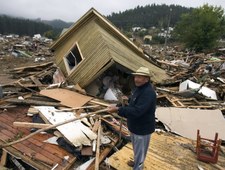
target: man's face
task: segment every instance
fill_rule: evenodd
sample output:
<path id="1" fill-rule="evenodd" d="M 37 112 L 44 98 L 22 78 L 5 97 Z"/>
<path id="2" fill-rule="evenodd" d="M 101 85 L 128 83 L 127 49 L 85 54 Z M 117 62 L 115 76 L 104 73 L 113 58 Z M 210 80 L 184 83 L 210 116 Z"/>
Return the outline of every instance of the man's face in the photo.
<path id="1" fill-rule="evenodd" d="M 134 79 L 135 86 L 139 87 L 140 86 L 141 86 L 149 81 L 149 77 L 140 75 L 136 75 L 135 74 Z"/>

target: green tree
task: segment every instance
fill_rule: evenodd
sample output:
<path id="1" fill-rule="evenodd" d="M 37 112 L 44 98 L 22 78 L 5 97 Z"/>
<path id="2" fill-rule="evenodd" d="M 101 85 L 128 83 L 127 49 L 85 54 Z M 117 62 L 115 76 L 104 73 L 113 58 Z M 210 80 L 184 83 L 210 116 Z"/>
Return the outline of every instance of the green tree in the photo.
<path id="1" fill-rule="evenodd" d="M 181 15 L 181 19 L 177 24 L 175 28 L 175 33 L 179 40 L 184 43 L 187 48 L 190 48 L 198 52 L 201 51 L 213 49 L 217 44 L 217 40 L 221 38 L 223 36 L 224 32 L 225 25 L 224 10 L 220 7 L 216 7 L 210 6 L 206 4 L 201 7 L 194 9 L 192 12 Z"/>

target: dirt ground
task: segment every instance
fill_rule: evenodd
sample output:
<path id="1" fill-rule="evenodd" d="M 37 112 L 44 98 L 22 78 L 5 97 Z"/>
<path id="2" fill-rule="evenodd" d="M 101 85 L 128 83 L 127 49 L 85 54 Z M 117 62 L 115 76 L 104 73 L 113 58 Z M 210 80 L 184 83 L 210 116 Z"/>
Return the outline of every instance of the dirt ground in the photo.
<path id="1" fill-rule="evenodd" d="M 0 67 L 1 65 L 0 73 L 0 85 L 3 85 L 12 83 L 17 80 L 16 79 L 12 79 L 11 70 L 12 70 L 19 67 L 23 67 L 35 65 L 42 64 L 46 62 L 52 61 L 55 59 L 52 57 L 48 57 L 44 58 L 46 59 L 45 61 L 41 61 L 35 62 L 35 58 L 18 57 L 10 56 L 2 56 L 4 57 L 0 57 Z"/>

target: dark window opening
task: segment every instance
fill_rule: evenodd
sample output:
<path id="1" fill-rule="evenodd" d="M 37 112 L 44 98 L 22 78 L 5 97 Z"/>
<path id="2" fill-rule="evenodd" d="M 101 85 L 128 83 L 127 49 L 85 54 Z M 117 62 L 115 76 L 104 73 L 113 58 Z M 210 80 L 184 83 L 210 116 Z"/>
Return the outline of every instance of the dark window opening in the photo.
<path id="1" fill-rule="evenodd" d="M 69 71 L 70 71 L 76 67 L 82 60 L 82 59 L 81 55 L 77 46 L 75 44 L 75 47 L 71 50 L 70 50 L 68 54 L 65 58 L 66 58 L 67 65 L 69 69 Z"/>

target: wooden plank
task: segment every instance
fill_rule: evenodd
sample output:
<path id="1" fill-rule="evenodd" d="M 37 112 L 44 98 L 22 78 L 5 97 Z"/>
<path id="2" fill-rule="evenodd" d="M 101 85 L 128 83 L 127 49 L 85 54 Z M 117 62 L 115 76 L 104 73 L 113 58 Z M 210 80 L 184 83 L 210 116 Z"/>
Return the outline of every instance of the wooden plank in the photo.
<path id="1" fill-rule="evenodd" d="M 40 90 L 43 89 L 43 84 L 38 80 L 39 79 L 33 76 L 30 76 L 30 79 L 34 82 L 37 87 L 38 85 L 38 87 Z"/>
<path id="2" fill-rule="evenodd" d="M 99 121 L 98 135 L 97 140 L 97 147 L 95 159 L 95 170 L 99 170 L 99 160 L 100 150 L 101 140 L 100 142 L 101 136 L 101 118 Z"/>
<path id="3" fill-rule="evenodd" d="M 38 114 L 39 113 L 38 110 L 32 107 L 30 107 L 27 112 L 28 113 L 34 115 L 34 114 Z"/>
<path id="4" fill-rule="evenodd" d="M 0 164 L 2 166 L 6 166 L 7 159 L 7 155 L 8 155 L 6 150 L 4 149 L 3 148 L 2 153 Z"/>
<path id="5" fill-rule="evenodd" d="M 111 105 L 110 104 L 99 101 L 94 100 L 90 100 L 89 102 L 95 104 L 96 104 L 107 107 Z"/>
<path id="6" fill-rule="evenodd" d="M 38 157 L 42 157 L 44 161 L 45 159 L 47 163 L 48 162 L 49 165 L 53 166 L 53 164 L 60 162 L 62 162 L 63 158 L 64 157 L 60 157 L 57 155 L 53 155 L 55 154 L 51 153 L 51 150 L 46 150 L 44 146 L 41 148 L 37 146 L 31 142 L 30 143 L 28 140 L 24 141 L 23 140 L 23 144 L 30 148 L 32 148 L 32 150 L 36 153 L 31 155 L 30 155 L 32 159 L 38 159 Z M 42 160 L 41 158 L 40 160 Z"/>
<path id="7" fill-rule="evenodd" d="M 92 129 L 92 131 L 96 133 L 97 132 L 100 125 L 100 122 L 99 121 L 95 121 L 94 125 Z"/>
<path id="8" fill-rule="evenodd" d="M 82 109 L 95 108 L 99 107 L 99 105 L 94 105 L 90 106 L 85 106 L 73 108 L 68 108 L 57 110 L 56 111 L 56 112 L 69 111 L 70 112 L 76 110 Z"/>
<path id="9" fill-rule="evenodd" d="M 84 105 L 93 98 L 80 94 L 76 92 L 65 89 L 60 89 L 58 88 L 56 89 L 43 90 L 39 93 L 41 94 L 57 100 L 62 102 L 61 103 L 61 104 L 66 106 L 74 108 L 75 107 L 80 107 Z"/>
<path id="10" fill-rule="evenodd" d="M 76 160 L 76 157 L 74 157 L 65 150 L 60 147 L 61 146 L 49 144 L 42 142 L 44 141 L 39 141 L 35 139 L 31 138 L 30 137 L 27 141 L 31 142 L 33 145 L 37 145 L 35 147 L 43 148 L 41 149 L 45 151 L 43 152 L 44 151 L 40 151 L 40 153 L 46 156 L 50 155 L 49 154 L 53 156 L 56 156 L 56 157 L 61 159 L 62 160 L 57 163 L 63 162 L 61 161 L 63 160 L 65 156 L 69 156 L 69 159 L 67 161 L 68 163 L 72 163 Z M 53 157 L 53 161 L 54 159 L 55 161 L 57 160 Z M 30 146 L 33 148 L 32 145 L 27 145 Z M 75 158 L 75 160 L 73 159 Z"/>
<path id="11" fill-rule="evenodd" d="M 52 63 L 54 62 L 47 62 L 49 63 L 38 64 L 40 65 L 27 66 L 23 67 L 19 67 L 12 69 L 13 73 L 15 71 L 22 71 L 20 72 L 27 70 L 39 69 L 42 70 L 41 68 L 44 67 L 48 67 L 54 64 Z"/>
<path id="12" fill-rule="evenodd" d="M 12 124 L 12 122 L 16 121 L 17 117 L 16 119 L 17 116 L 16 115 L 12 115 L 8 116 L 7 113 L 9 112 L 6 112 L 6 114 L 1 114 L 0 119 L 2 118 L 3 120 L 8 122 L 8 123 Z M 4 122 L 4 124 L 5 124 L 5 123 Z"/>
<path id="13" fill-rule="evenodd" d="M 13 122 L 13 126 L 19 127 L 32 128 L 45 128 L 50 126 L 51 124 L 36 123 L 24 122 Z"/>
<path id="14" fill-rule="evenodd" d="M 39 101 L 35 100 L 28 99 L 22 100 L 13 98 L 12 99 L 8 99 L 4 100 L 10 103 L 14 103 L 24 105 L 35 105 L 50 106 L 62 106 L 61 104 L 54 102 Z"/>
<path id="15" fill-rule="evenodd" d="M 36 139 L 33 137 L 34 138 L 29 138 L 28 141 L 34 144 L 39 147 L 42 147 L 46 144 L 42 142 L 44 141 L 42 140 L 40 140 L 40 141 Z M 38 137 L 38 139 L 39 139 L 39 138 Z"/>

